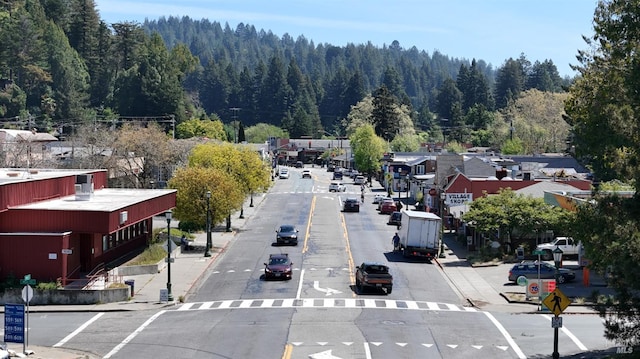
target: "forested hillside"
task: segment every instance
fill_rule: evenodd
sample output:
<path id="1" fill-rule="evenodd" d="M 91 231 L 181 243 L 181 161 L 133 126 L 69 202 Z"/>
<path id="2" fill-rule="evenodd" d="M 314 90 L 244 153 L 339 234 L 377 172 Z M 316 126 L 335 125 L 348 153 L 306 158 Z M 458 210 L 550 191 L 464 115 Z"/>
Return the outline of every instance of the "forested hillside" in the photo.
<path id="1" fill-rule="evenodd" d="M 303 37 L 276 36 L 267 30 L 256 30 L 252 25 L 240 24 L 235 29 L 216 21 L 169 17 L 138 24 L 125 22 L 108 25 L 100 19 L 93 0 L 19 0 L 0 4 L 0 80 L 0 115 L 5 127 L 71 131 L 80 124 L 103 122 L 115 125 L 128 121 L 141 119 L 157 121 L 170 128 L 169 122 L 175 121 L 179 124 L 190 119 L 220 118 L 225 124 L 237 119 L 246 127 L 263 122 L 281 127 L 293 137 L 323 133 L 345 134 L 352 108 L 372 94 L 376 103 L 401 106 L 417 130 L 429 130 L 444 123 L 463 141 L 470 141 L 470 131 L 487 130 L 495 113 L 514 103 L 525 90 L 534 89 L 547 92 L 561 92 L 570 80 L 560 78 L 552 60 L 530 62 L 524 55 L 507 60 L 497 69 L 490 68 L 483 60 L 454 59 L 438 52 L 428 53 L 406 44 L 406 49 L 396 41 L 382 48 L 367 44 L 350 44 L 344 47 L 316 43 Z M 376 94 L 388 97 L 382 101 Z"/>

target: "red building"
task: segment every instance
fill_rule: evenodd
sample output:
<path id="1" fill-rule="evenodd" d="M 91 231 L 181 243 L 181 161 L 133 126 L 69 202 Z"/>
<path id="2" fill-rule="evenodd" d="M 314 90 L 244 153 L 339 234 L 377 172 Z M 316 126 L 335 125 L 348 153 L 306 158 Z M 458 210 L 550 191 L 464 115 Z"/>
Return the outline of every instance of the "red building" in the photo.
<path id="1" fill-rule="evenodd" d="M 0 281 L 10 277 L 21 278 L 28 273 L 37 281 L 54 281 L 59 279 L 64 283 L 88 273 L 130 253 L 144 248 L 151 238 L 153 217 L 175 207 L 176 201 L 176 191 L 163 189 L 123 189 L 105 188 L 108 174 L 106 170 L 26 170 L 0 169 Z"/>

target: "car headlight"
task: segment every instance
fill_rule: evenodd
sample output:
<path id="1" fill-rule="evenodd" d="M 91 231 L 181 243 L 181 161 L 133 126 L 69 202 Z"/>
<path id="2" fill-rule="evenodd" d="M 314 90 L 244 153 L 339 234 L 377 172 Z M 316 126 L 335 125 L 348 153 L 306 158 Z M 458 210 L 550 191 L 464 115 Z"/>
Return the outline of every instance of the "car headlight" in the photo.
<path id="1" fill-rule="evenodd" d="M 265 268 L 265 272 L 270 273 L 273 271 L 269 268 Z"/>
<path id="2" fill-rule="evenodd" d="M 296 239 L 297 238 L 297 234 L 296 236 L 295 234 L 291 236 L 292 239 Z"/>

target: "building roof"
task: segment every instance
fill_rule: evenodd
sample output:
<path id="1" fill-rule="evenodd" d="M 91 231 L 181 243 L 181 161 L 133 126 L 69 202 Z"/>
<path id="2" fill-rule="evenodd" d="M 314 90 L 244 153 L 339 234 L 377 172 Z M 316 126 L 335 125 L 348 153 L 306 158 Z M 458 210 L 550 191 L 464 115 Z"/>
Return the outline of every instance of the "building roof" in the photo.
<path id="1" fill-rule="evenodd" d="M 0 168 L 0 185 L 19 182 L 33 181 L 34 180 L 68 177 L 74 175 L 87 174 L 96 172 L 96 170 L 71 169 L 73 170 L 56 169 L 22 168 L 21 168 Z"/>
<path id="2" fill-rule="evenodd" d="M 27 204 L 13 207 L 17 209 L 52 210 L 77 211 L 85 211 L 112 212 L 128 206 L 164 196 L 178 190 L 172 189 L 127 189 L 106 188 L 98 190 L 95 190 L 90 200 L 76 200 L 75 196 L 70 196 Z"/>

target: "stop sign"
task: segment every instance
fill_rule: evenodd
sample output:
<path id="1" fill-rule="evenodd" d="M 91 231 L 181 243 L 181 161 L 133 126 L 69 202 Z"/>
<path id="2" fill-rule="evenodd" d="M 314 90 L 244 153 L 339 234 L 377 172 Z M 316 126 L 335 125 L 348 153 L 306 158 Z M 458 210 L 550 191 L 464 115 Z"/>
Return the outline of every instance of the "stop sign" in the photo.
<path id="1" fill-rule="evenodd" d="M 27 303 L 29 303 L 32 298 L 34 293 L 32 287 L 29 285 L 25 285 L 27 286 L 23 287 L 22 294 L 22 299 Z"/>

